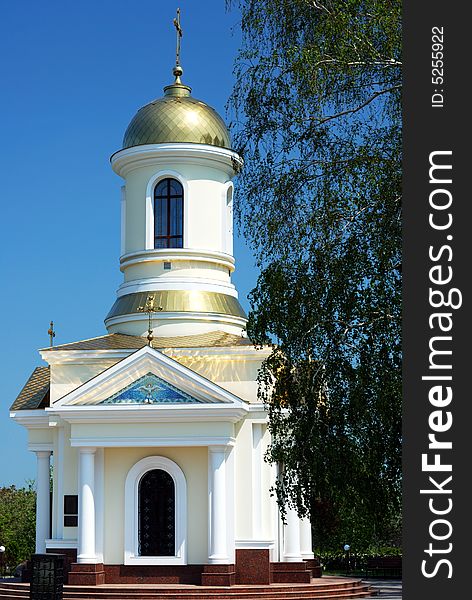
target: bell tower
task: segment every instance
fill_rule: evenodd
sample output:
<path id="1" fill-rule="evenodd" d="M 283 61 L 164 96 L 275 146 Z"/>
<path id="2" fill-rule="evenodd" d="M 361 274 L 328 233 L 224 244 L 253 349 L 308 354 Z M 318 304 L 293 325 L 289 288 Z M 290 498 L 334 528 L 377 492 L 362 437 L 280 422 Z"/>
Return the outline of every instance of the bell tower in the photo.
<path id="1" fill-rule="evenodd" d="M 180 26 L 179 22 L 176 66 L 173 71 L 174 82 L 164 88 L 164 96 L 151 102 L 138 110 L 125 132 L 122 148 L 110 157 L 113 170 L 124 179 L 121 200 L 121 249 L 120 266 L 124 279 L 117 291 L 117 298 L 105 319 L 108 332 L 147 335 L 148 319 L 142 308 L 151 297 L 157 309 L 152 320 L 153 336 L 173 336 L 199 334 L 217 330 L 241 335 L 246 323 L 246 317 L 230 278 L 235 266 L 233 254 L 233 178 L 242 166 L 242 160 L 232 149 L 229 134 L 224 122 L 215 110 L 205 103 L 191 96 L 191 88 L 181 82 L 183 70 L 180 64 Z"/>

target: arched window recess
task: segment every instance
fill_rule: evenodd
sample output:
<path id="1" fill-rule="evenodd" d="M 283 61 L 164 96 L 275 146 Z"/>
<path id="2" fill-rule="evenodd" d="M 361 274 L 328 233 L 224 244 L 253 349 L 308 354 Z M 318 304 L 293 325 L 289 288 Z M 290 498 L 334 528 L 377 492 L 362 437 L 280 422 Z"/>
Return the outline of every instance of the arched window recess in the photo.
<path id="1" fill-rule="evenodd" d="M 165 178 L 158 182 L 154 190 L 154 248 L 158 249 L 165 248 L 183 248 L 183 228 L 184 196 L 182 184 L 178 180 L 171 178 Z"/>

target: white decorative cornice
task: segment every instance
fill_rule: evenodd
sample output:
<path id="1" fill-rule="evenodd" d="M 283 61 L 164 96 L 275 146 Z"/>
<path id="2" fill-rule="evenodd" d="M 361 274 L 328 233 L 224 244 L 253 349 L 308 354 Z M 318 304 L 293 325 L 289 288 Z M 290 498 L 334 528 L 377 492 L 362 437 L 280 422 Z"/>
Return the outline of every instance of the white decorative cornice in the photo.
<path id="1" fill-rule="evenodd" d="M 86 447 L 92 444 L 97 447 L 195 447 L 202 447 L 213 446 L 232 447 L 235 443 L 234 437 L 216 436 L 211 437 L 205 436 L 193 436 L 188 434 L 184 436 L 161 437 L 131 437 L 121 436 L 93 438 L 82 438 L 78 437 L 70 439 L 71 447 Z"/>
<path id="2" fill-rule="evenodd" d="M 78 548 L 78 544 L 77 540 L 67 539 L 46 539 L 46 549 L 74 549 Z"/>
<path id="3" fill-rule="evenodd" d="M 270 549 L 275 545 L 275 540 L 271 539 L 264 540 L 254 539 L 249 539 L 245 540 L 241 539 L 239 540 L 235 540 L 235 545 L 236 549 Z"/>
<path id="4" fill-rule="evenodd" d="M 122 177 L 126 178 L 129 172 L 135 169 L 157 164 L 156 162 L 172 164 L 178 161 L 201 166 L 211 166 L 225 171 L 229 178 L 235 175 L 235 168 L 239 171 L 243 163 L 238 154 L 231 150 L 210 145 L 191 143 L 164 143 L 162 144 L 150 144 L 133 147 L 121 150 L 112 155 L 110 159 L 113 170 Z"/>
<path id="5" fill-rule="evenodd" d="M 51 351 L 45 349 L 39 351 L 42 359 L 50 365 L 61 364 L 95 364 L 98 362 L 103 363 L 103 369 L 113 365 L 116 361 L 125 358 L 137 350 L 135 349 L 122 349 L 100 350 L 55 350 Z"/>
<path id="6" fill-rule="evenodd" d="M 44 429 L 49 427 L 49 414 L 44 410 L 19 410 L 15 411 L 10 411 L 10 418 L 19 424 L 29 429 Z"/>
<path id="7" fill-rule="evenodd" d="M 44 453 L 44 457 L 50 456 L 54 449 L 54 447 L 53 443 L 29 443 L 28 446 L 28 450 L 37 453 Z"/>
<path id="8" fill-rule="evenodd" d="M 238 299 L 238 294 L 233 284 L 213 279 L 198 277 L 174 277 L 167 279 L 162 276 L 130 280 L 123 282 L 119 287 L 117 291 L 117 297 L 119 298 L 126 295 L 144 292 L 152 292 L 169 291 L 174 292 L 179 291 L 188 291 L 211 292 L 231 296 Z"/>
<path id="9" fill-rule="evenodd" d="M 183 312 L 160 312 L 154 313 L 153 320 L 153 324 L 154 328 L 171 321 L 175 321 L 187 323 L 214 323 L 232 325 L 236 326 L 239 331 L 243 330 L 247 323 L 247 319 L 242 317 L 220 313 L 181 311 Z M 147 320 L 147 317 L 143 317 L 143 313 L 138 313 L 134 314 L 130 314 L 118 315 L 104 320 L 106 328 L 109 330 L 112 326 L 134 321 L 140 321 Z"/>
<path id="10" fill-rule="evenodd" d="M 235 260 L 233 256 L 225 253 L 211 250 L 201 249 L 177 248 L 175 249 L 151 249 L 128 253 L 120 257 L 120 267 L 121 271 L 134 264 L 140 264 L 144 262 L 183 261 L 191 261 L 206 262 L 214 264 L 218 264 L 227 269 L 234 271 Z"/>
<path id="11" fill-rule="evenodd" d="M 247 405 L 239 407 L 223 404 L 197 405 L 177 405 L 170 406 L 166 405 L 126 406 L 109 405 L 105 406 L 58 406 L 54 405 L 46 410 L 53 416 L 58 415 L 65 421 L 72 423 L 127 423 L 198 422 L 225 422 L 236 423 L 246 416 L 248 412 Z"/>

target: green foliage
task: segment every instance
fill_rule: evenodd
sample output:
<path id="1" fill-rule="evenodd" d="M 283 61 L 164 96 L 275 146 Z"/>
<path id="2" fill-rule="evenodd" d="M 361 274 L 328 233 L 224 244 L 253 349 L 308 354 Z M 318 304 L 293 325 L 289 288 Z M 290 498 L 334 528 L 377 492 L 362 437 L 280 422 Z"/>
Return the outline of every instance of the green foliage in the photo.
<path id="1" fill-rule="evenodd" d="M 35 548 L 35 524 L 36 494 L 31 483 L 27 487 L 18 489 L 14 486 L 0 488 L 0 545 L 5 546 L 5 563 L 12 570 L 23 561 L 29 559 Z"/>
<path id="2" fill-rule="evenodd" d="M 254 249 L 261 272 L 253 295 L 248 331 L 255 343 L 274 346 L 259 375 L 259 396 L 268 406 L 273 441 L 267 459 L 285 465 L 276 491 L 281 504 L 288 501 L 313 519 L 316 544 L 335 548 L 348 539 L 359 548 L 398 539 L 401 484 L 401 2 L 397 0 L 239 0 L 242 19 L 243 45 L 235 67 L 236 84 L 229 104 L 234 116 L 235 148 L 246 160 L 236 197 L 236 215 L 247 239 Z"/>
<path id="3" fill-rule="evenodd" d="M 401 549 L 397 547 L 371 547 L 358 554 L 354 549 L 347 556 L 345 552 L 339 549 L 333 550 L 323 550 L 315 548 L 314 552 L 319 559 L 324 571 L 335 574 L 335 573 L 344 574 L 348 571 L 351 575 L 364 576 L 368 558 L 401 557 L 402 553 Z"/>

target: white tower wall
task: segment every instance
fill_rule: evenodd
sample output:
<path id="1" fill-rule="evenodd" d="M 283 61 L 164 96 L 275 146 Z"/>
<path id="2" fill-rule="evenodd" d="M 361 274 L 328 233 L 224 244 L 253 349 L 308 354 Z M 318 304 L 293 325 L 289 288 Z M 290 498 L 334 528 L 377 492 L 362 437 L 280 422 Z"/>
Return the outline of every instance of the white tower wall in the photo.
<path id="1" fill-rule="evenodd" d="M 143 145 L 119 151 L 111 158 L 113 170 L 125 179 L 122 197 L 122 255 L 119 263 L 125 279 L 117 291 L 118 301 L 105 321 L 109 331 L 139 335 L 145 334 L 148 328 L 147 315 L 136 311 L 136 303 L 145 299 L 147 293 L 154 294 L 163 309 L 152 318 L 154 335 L 175 336 L 219 330 L 240 334 L 245 325 L 245 316 L 237 300 L 238 294 L 230 278 L 234 269 L 232 207 L 233 186 L 232 181 L 237 166 L 242 163 L 238 155 L 230 150 L 201 144 L 168 143 Z M 175 178 L 182 184 L 184 196 L 183 211 L 183 248 L 154 249 L 154 189 L 161 179 Z"/>

